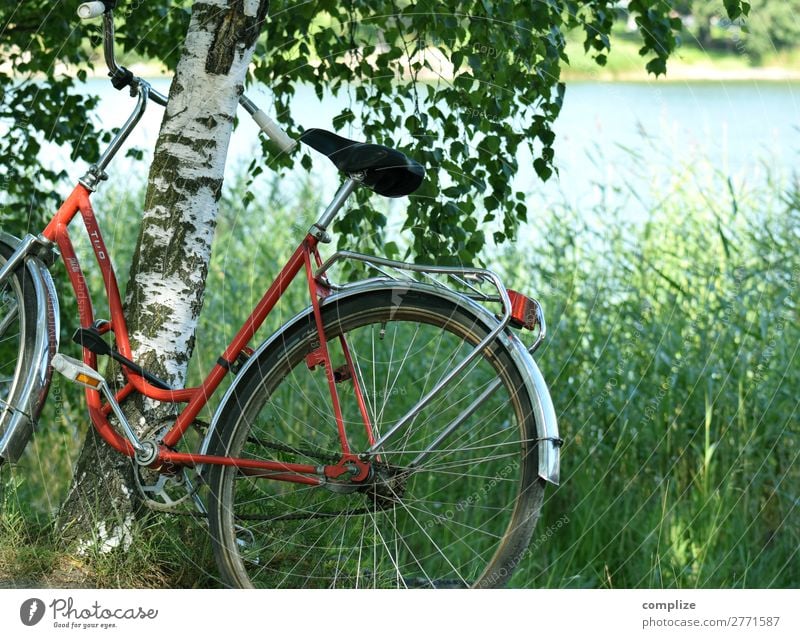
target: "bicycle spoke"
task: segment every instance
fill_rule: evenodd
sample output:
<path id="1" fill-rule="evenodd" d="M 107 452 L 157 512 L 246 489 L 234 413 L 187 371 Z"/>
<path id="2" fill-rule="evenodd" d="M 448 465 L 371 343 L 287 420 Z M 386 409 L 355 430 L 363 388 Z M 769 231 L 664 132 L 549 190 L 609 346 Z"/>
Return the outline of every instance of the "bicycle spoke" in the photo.
<path id="1" fill-rule="evenodd" d="M 6 341 L 5 333 L 8 329 L 16 320 L 18 316 L 18 305 L 14 302 L 9 310 L 5 307 L 2 308 L 2 319 L 0 319 L 0 335 L 4 335 L 2 341 Z"/>

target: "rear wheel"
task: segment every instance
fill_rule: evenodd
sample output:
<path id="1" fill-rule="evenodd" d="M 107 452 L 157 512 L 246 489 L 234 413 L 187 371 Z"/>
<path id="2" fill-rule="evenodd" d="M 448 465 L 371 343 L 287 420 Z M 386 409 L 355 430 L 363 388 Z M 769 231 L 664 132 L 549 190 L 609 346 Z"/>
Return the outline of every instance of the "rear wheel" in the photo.
<path id="1" fill-rule="evenodd" d="M 24 266 L 20 266 L 0 286 L 0 433 L 4 432 L 5 428 L 17 410 L 24 407 L 17 405 L 24 383 L 24 378 L 32 363 L 33 350 L 29 343 L 35 337 L 37 309 L 33 280 Z M 0 242 L 0 266 L 4 265 L 14 251 L 13 247 L 4 242 Z"/>
<path id="2" fill-rule="evenodd" d="M 537 476 L 536 426 L 524 382 L 504 346 L 496 341 L 382 449 L 369 480 L 361 484 L 341 482 L 319 487 L 246 476 L 234 468 L 213 466 L 209 477 L 211 492 L 210 523 L 216 558 L 225 581 L 235 587 L 441 587 L 500 586 L 506 582 L 525 551 L 541 507 L 544 483 Z M 338 388 L 351 449 L 359 453 L 370 445 L 357 405 L 352 378 L 348 380 L 339 336 L 345 335 L 375 436 L 387 431 L 489 332 L 485 325 L 469 311 L 438 296 L 416 289 L 388 288 L 323 307 L 323 318 L 333 364 L 341 378 Z M 214 454 L 315 465 L 335 464 L 341 453 L 324 369 L 309 370 L 306 357 L 319 344 L 312 316 L 298 325 L 247 371 L 217 429 L 212 447 Z M 408 469 L 412 460 L 496 378 L 502 380 L 498 390 L 413 470 Z"/>

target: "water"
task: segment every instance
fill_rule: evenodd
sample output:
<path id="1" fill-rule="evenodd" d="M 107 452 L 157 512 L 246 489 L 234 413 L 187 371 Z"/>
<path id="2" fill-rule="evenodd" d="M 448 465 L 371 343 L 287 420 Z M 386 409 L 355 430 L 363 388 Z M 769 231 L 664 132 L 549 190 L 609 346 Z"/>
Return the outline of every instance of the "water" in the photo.
<path id="1" fill-rule="evenodd" d="M 557 124 L 556 161 L 560 175 L 544 186 L 536 179 L 529 153 L 523 152 L 519 159 L 522 168 L 513 185 L 530 193 L 530 201 L 540 208 L 565 199 L 576 206 L 589 207 L 599 197 L 597 184 L 625 183 L 644 190 L 673 173 L 674 166 L 695 165 L 730 176 L 736 184 L 757 185 L 769 176 L 787 177 L 793 173 L 800 147 L 800 84 L 788 83 L 729 82 L 673 83 L 655 81 L 640 83 L 575 82 L 568 85 L 565 106 Z M 295 118 L 304 128 L 319 127 L 333 130 L 332 121 L 349 98 L 326 96 L 320 104 L 310 87 L 300 87 L 291 108 Z M 126 108 L 134 102 L 123 92 L 116 92 L 105 79 L 90 80 L 86 89 L 102 97 L 97 115 L 106 126 L 116 126 L 124 120 Z M 261 152 L 255 141 L 258 128 L 245 115 L 231 140 L 229 167 L 245 164 Z M 130 142 L 146 151 L 145 157 L 150 160 L 163 109 L 152 103 Z M 326 190 L 334 191 L 337 180 L 334 170 L 324 158 L 318 157 L 313 164 Z M 63 162 L 64 153 L 50 147 L 45 147 L 43 160 L 48 163 Z M 123 158 L 111 165 L 111 174 L 130 176 Z M 264 91 L 250 92 L 267 112 L 270 101 Z M 90 162 L 79 160 L 69 174 L 76 179 Z M 168 80 L 153 80 L 154 86 L 166 94 Z M 138 164 L 132 170 L 146 177 L 146 164 Z M 360 138 L 358 130 L 343 131 L 344 135 Z"/>
<path id="2" fill-rule="evenodd" d="M 691 166 L 696 170 L 715 170 L 739 185 L 755 186 L 771 176 L 780 180 L 793 174 L 800 149 L 800 84 L 741 82 L 670 83 L 653 81 L 646 83 L 576 83 L 569 86 L 564 111 L 557 124 L 557 156 L 560 167 L 560 189 L 577 202 L 591 196 L 591 183 L 609 184 L 630 181 L 633 186 L 641 187 L 673 176 L 675 167 Z"/>

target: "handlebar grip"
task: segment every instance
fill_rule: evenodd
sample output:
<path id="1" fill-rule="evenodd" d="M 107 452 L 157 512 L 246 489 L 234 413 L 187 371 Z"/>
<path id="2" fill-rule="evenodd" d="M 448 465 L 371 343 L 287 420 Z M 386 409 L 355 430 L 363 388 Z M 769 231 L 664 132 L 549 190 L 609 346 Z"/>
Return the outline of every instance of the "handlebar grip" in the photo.
<path id="1" fill-rule="evenodd" d="M 106 8 L 104 2 L 100 1 L 84 2 L 78 7 L 77 12 L 79 19 L 86 20 L 101 16 L 105 12 Z"/>
<path id="2" fill-rule="evenodd" d="M 287 133 L 273 120 L 265 113 L 258 109 L 252 116 L 254 120 L 266 135 L 285 152 L 290 152 L 296 146 L 297 142 L 287 135 Z"/>

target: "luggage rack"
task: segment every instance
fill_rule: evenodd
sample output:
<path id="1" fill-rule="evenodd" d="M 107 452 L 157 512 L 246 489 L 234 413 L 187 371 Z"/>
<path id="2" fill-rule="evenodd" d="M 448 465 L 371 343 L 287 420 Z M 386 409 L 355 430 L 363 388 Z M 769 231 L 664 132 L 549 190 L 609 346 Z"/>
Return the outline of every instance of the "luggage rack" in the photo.
<path id="1" fill-rule="evenodd" d="M 510 324 L 517 327 L 526 327 L 530 330 L 537 330 L 536 340 L 528 349 L 531 354 L 539 347 L 546 337 L 546 324 L 543 311 L 538 301 L 506 288 L 499 276 L 491 270 L 478 268 L 413 264 L 341 249 L 321 264 L 315 274 L 317 282 L 335 292 L 373 281 L 387 281 L 425 283 L 468 298 L 481 304 L 498 303 L 502 305 L 502 314 L 495 314 L 501 324 L 489 335 L 492 339 Z M 335 284 L 328 277 L 328 273 L 335 264 L 345 261 L 356 261 L 379 274 L 353 283 Z M 530 303 L 528 311 L 533 313 L 533 317 L 528 316 L 526 322 L 516 312 L 523 300 Z"/>

